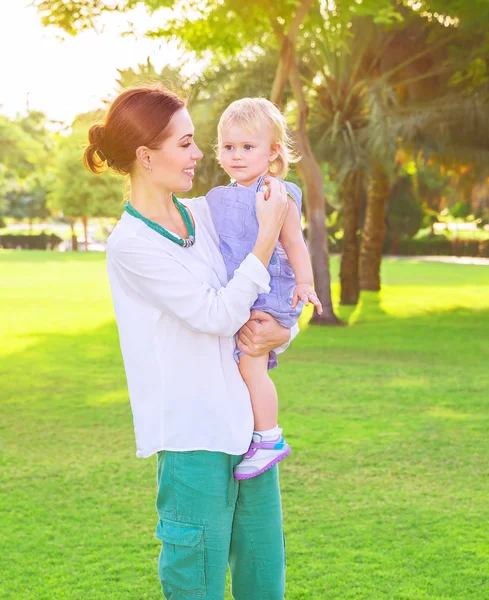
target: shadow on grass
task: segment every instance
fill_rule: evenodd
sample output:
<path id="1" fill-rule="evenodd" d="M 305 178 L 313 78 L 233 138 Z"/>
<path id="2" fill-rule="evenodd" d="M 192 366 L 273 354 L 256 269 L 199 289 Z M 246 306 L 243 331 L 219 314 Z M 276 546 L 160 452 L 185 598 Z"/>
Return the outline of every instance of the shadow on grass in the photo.
<path id="1" fill-rule="evenodd" d="M 126 382 L 115 322 L 111 321 L 96 329 L 80 334 L 32 334 L 33 343 L 23 350 L 2 356 L 0 387 L 4 405 L 15 404 L 21 413 L 30 414 L 33 407 L 43 407 L 39 417 L 44 419 L 54 415 L 58 419 L 71 418 L 76 414 L 78 424 L 107 419 L 106 410 L 119 420 L 122 415 L 126 418 L 130 415 Z M 483 360 L 485 340 L 489 337 L 489 310 L 471 310 L 464 308 L 454 308 L 450 311 L 423 314 L 404 318 L 384 313 L 379 293 L 362 293 L 361 302 L 350 315 L 350 323 L 362 321 L 362 328 L 342 328 L 314 327 L 306 328 L 293 345 L 295 357 L 307 348 L 328 352 L 332 349 L 331 342 L 348 344 L 352 349 L 364 352 L 366 348 L 398 352 L 405 355 L 411 351 L 436 352 L 447 360 L 465 351 L 474 356 L 479 352 L 479 359 Z M 9 427 L 5 421 L 0 428 Z"/>
<path id="2" fill-rule="evenodd" d="M 382 309 L 381 292 L 374 292 L 362 291 L 357 306 L 346 305 L 340 305 L 337 310 L 337 313 L 340 319 L 351 325 L 351 324 L 361 322 L 367 320 L 372 321 L 390 316 Z"/>
<path id="3" fill-rule="evenodd" d="M 408 365 L 420 364 L 428 370 L 434 366 L 449 373 L 450 365 L 479 364 L 489 361 L 489 309 L 455 307 L 437 312 L 431 311 L 405 316 L 387 313 L 383 309 L 378 297 L 371 293 L 351 314 L 349 324 L 354 326 L 338 328 L 301 325 L 301 334 L 283 357 L 299 369 L 307 364 L 315 366 L 315 376 L 319 376 L 332 364 L 350 365 L 354 371 L 353 364 L 359 361 L 366 365 L 383 361 L 387 370 Z"/>

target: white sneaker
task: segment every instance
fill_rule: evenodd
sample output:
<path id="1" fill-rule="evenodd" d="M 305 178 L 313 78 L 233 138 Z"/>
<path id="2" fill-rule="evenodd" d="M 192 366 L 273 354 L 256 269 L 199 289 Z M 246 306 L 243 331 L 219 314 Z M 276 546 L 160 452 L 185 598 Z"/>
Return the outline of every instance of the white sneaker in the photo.
<path id="1" fill-rule="evenodd" d="M 275 439 L 267 441 L 262 441 L 262 437 L 259 433 L 254 433 L 252 442 L 247 452 L 243 457 L 243 460 L 234 468 L 234 479 L 241 480 L 252 478 L 261 474 L 288 456 L 291 452 L 291 448 L 281 434 Z"/>

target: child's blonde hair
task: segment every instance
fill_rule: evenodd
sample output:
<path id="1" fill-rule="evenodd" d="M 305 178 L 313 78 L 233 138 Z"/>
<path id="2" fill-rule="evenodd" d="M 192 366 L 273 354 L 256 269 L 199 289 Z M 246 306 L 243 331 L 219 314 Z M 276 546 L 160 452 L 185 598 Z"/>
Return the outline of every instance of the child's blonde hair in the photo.
<path id="1" fill-rule="evenodd" d="M 222 133 L 224 128 L 232 124 L 237 124 L 255 133 L 260 125 L 265 125 L 271 128 L 272 134 L 272 144 L 280 144 L 279 156 L 270 163 L 269 174 L 277 177 L 284 178 L 288 172 L 289 164 L 297 162 L 300 158 L 293 149 L 292 142 L 284 115 L 280 111 L 273 103 L 264 98 L 243 98 L 230 104 L 223 113 L 218 124 L 218 139 L 217 152 L 222 147 Z"/>

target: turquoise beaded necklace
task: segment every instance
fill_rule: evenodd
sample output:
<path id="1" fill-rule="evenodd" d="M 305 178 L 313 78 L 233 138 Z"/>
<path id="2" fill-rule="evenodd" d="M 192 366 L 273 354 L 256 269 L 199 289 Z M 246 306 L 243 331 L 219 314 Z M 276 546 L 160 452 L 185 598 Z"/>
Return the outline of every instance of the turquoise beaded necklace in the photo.
<path id="1" fill-rule="evenodd" d="M 142 215 L 127 201 L 124 206 L 124 210 L 132 216 L 141 220 L 149 227 L 171 241 L 185 248 L 193 246 L 195 242 L 195 230 L 188 211 L 184 205 L 180 203 L 174 194 L 172 194 L 172 200 L 179 211 L 187 228 L 188 234 L 188 238 L 180 238 L 174 235 L 157 223 L 146 218 Z"/>

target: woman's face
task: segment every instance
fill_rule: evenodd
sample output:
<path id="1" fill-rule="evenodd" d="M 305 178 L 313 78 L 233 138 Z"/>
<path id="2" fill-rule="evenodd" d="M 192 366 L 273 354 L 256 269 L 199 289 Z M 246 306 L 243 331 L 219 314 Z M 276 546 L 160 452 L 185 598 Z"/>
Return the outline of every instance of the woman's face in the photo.
<path id="1" fill-rule="evenodd" d="M 151 169 L 150 177 L 153 183 L 157 186 L 172 192 L 178 192 L 189 191 L 192 187 L 192 182 L 197 161 L 204 157 L 194 140 L 194 128 L 190 115 L 184 107 L 173 115 L 169 125 L 169 135 L 158 150 L 149 150 Z"/>

